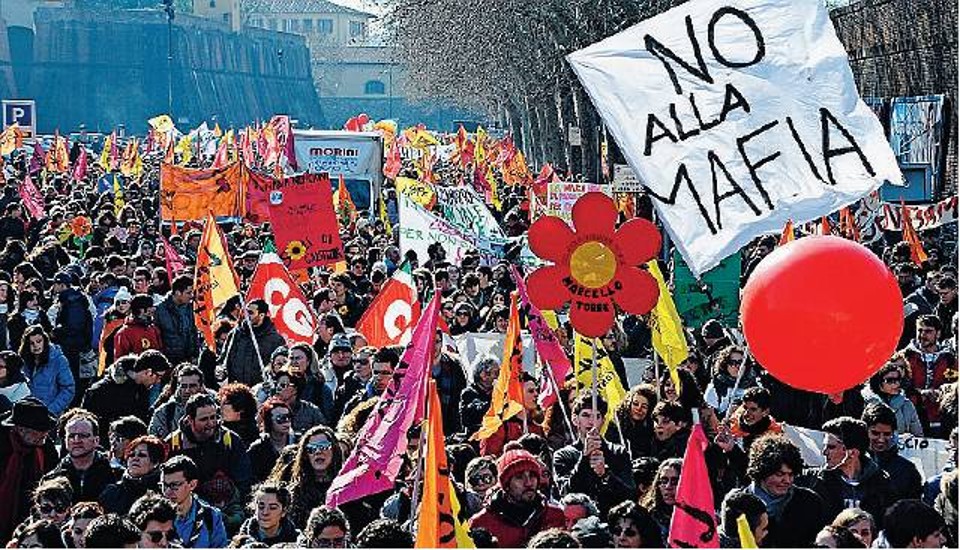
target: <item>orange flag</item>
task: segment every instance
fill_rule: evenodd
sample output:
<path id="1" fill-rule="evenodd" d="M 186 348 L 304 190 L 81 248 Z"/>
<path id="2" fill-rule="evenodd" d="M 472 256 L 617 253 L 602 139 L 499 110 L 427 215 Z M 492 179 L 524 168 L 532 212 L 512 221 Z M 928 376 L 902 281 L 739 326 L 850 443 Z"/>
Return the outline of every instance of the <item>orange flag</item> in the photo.
<path id="1" fill-rule="evenodd" d="M 782 232 L 778 246 L 782 246 L 786 244 L 795 240 L 794 225 L 791 219 L 786 222 L 786 223 Z"/>
<path id="2" fill-rule="evenodd" d="M 427 445 L 426 460 L 424 470 L 423 492 L 417 530 L 415 548 L 475 548 L 460 514 L 460 506 L 450 478 L 450 472 L 447 461 L 440 403 L 435 382 L 430 379 L 427 396 L 428 416 L 426 437 Z"/>
<path id="3" fill-rule="evenodd" d="M 480 440 L 484 440 L 496 433 L 503 423 L 523 411 L 523 392 L 520 376 L 523 369 L 522 362 L 522 341 L 520 335 L 520 326 L 517 299 L 517 295 L 513 294 L 511 298 L 510 318 L 507 329 L 503 355 L 498 377 L 493 390 L 491 405 L 483 419 L 482 425 L 473 438 Z"/>
<path id="4" fill-rule="evenodd" d="M 860 240 L 860 236 L 859 229 L 849 207 L 845 207 L 840 210 L 839 214 L 840 232 L 843 237 L 859 242 Z"/>
<path id="5" fill-rule="evenodd" d="M 901 212 L 902 240 L 910 244 L 911 256 L 912 261 L 919 266 L 923 261 L 927 260 L 928 256 L 923 247 L 918 234 L 912 224 L 912 220 L 908 210 L 902 200 L 901 203 Z"/>
<path id="6" fill-rule="evenodd" d="M 357 217 L 357 210 L 350 194 L 349 190 L 345 184 L 344 177 L 340 175 L 337 189 L 333 197 L 334 207 L 339 221 L 342 227 L 352 227 Z"/>
<path id="7" fill-rule="evenodd" d="M 222 234 L 212 213 L 208 213 L 197 254 L 196 268 L 194 280 L 195 322 L 210 350 L 215 352 L 216 348 L 212 324 L 216 318 L 216 310 L 228 300 L 239 293 L 239 280 L 233 266 Z"/>
<path id="8" fill-rule="evenodd" d="M 824 236 L 828 236 L 832 234 L 831 227 L 828 218 L 824 215 L 821 219 L 818 230 L 818 234 Z"/>

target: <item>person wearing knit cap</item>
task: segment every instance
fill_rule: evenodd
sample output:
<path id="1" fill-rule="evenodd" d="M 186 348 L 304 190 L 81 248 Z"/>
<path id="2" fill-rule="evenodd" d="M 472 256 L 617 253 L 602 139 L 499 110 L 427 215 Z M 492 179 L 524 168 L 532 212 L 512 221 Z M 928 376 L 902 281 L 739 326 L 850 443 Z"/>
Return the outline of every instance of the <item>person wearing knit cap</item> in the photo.
<path id="1" fill-rule="evenodd" d="M 540 485 L 542 471 L 544 467 L 534 455 L 525 450 L 518 449 L 506 451 L 498 462 L 498 477 L 500 487 L 494 491 L 488 505 L 470 520 L 470 528 L 483 527 L 497 538 L 501 547 L 514 548 L 522 548 L 538 532 L 555 527 L 565 527 L 565 518 L 562 508 L 547 502 Z"/>

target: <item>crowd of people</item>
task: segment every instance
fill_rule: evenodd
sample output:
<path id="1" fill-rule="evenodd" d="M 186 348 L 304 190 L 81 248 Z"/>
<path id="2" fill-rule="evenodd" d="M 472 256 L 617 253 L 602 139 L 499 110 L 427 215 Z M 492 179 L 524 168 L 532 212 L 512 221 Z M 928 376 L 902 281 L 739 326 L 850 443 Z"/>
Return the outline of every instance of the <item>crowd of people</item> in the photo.
<path id="1" fill-rule="evenodd" d="M 451 337 L 470 332 L 506 333 L 515 283 L 507 260 L 490 265 L 474 254 L 454 263 L 436 243 L 426 259 L 404 251 L 376 213 L 342 230 L 347 270 L 313 268 L 302 286 L 320 323 L 313 344 L 287 342 L 274 325 L 266 301 L 228 300 L 213 326 L 217 349 L 208 349 L 194 322 L 193 273 L 202 227 L 188 223 L 173 234 L 160 223 L 159 170 L 162 155 L 146 155 L 143 176 L 125 181 L 121 203 L 114 188 L 97 189 L 102 169 L 94 165 L 83 180 L 49 172 L 30 173 L 47 206 L 39 220 L 29 215 L 17 188 L 31 169 L 30 152 L 19 150 L 6 160 L 0 203 L 0 500 L 0 541 L 11 547 L 399 547 L 412 547 L 417 528 L 422 426 L 415 422 L 394 489 L 329 509 L 325 496 L 399 365 L 404 347 L 372 347 L 355 324 L 395 270 L 409 260 L 421 304 L 440 292 L 442 316 Z M 753 361 L 732 330 L 713 319 L 689 334 L 690 355 L 680 367 L 679 393 L 667 373 L 645 372 L 631 388 L 624 358 L 651 358 L 650 332 L 644 319 L 625 315 L 601 341 L 628 391 L 621 403 L 607 403 L 573 380 L 561 381 L 559 402 L 541 411 L 536 373 L 523 373 L 524 410 L 484 441 L 472 439 L 489 407 L 502 360 L 487 355 L 470 364 L 442 342 L 433 352 L 431 373 L 440 399 L 450 472 L 470 535 L 476 547 L 667 547 L 685 449 L 696 414 L 710 442 L 706 452 L 721 547 L 741 547 L 736 520 L 743 515 L 760 547 L 954 547 L 957 541 L 957 273 L 953 253 L 932 234 L 925 234 L 929 259 L 916 266 L 906 245 L 893 238 L 876 249 L 901 283 L 906 323 L 900 348 L 865 384 L 831 396 L 805 392 L 781 383 Z M 244 292 L 270 236 L 268 224 L 224 223 L 223 230 Z M 924 478 L 897 446 L 906 435 L 949 439 L 949 462 L 942 472 Z M 502 185 L 502 207 L 495 213 L 511 236 L 524 233 L 530 215 L 520 187 Z M 783 434 L 784 424 L 825 431 L 822 466 L 807 465 L 797 444 Z M 744 280 L 778 241 L 765 236 L 744 250 Z M 186 271 L 168 274 L 163 247 L 172 246 L 187 263 Z M 562 321 L 555 335 L 572 358 L 574 341 L 570 324 Z M 383 198 L 396 225 L 396 194 L 388 182 Z M 91 221 L 89 234 L 73 230 L 79 216 Z M 617 421 L 602 430 L 608 409 Z"/>

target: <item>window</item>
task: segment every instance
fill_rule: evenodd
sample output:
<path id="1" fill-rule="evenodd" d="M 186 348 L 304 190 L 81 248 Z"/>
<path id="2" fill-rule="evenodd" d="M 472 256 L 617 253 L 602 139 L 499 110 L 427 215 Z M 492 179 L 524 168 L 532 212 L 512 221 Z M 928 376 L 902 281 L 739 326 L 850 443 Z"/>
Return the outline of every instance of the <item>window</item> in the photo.
<path id="1" fill-rule="evenodd" d="M 368 95 L 382 95 L 386 93 L 386 89 L 385 85 L 382 81 L 378 80 L 370 80 L 365 83 L 364 93 Z"/>
<path id="2" fill-rule="evenodd" d="M 277 21 L 274 19 L 270 19 L 268 23 L 268 26 L 270 30 L 277 30 Z"/>
<path id="3" fill-rule="evenodd" d="M 311 19 L 302 19 L 302 28 L 303 32 L 308 33 L 312 33 L 314 29 L 313 20 Z"/>
<path id="4" fill-rule="evenodd" d="M 355 21 L 350 21 L 349 33 L 351 37 L 363 36 L 365 29 L 365 24 L 361 22 Z"/>
<path id="5" fill-rule="evenodd" d="M 333 19 L 317 19 L 317 28 L 318 32 L 326 34 L 333 34 Z"/>
<path id="6" fill-rule="evenodd" d="M 209 3 L 209 7 L 212 8 L 216 8 L 216 0 L 210 0 Z"/>
<path id="7" fill-rule="evenodd" d="M 299 32 L 300 28 L 300 21 L 297 19 L 294 19 L 290 20 L 290 31 L 293 32 Z"/>

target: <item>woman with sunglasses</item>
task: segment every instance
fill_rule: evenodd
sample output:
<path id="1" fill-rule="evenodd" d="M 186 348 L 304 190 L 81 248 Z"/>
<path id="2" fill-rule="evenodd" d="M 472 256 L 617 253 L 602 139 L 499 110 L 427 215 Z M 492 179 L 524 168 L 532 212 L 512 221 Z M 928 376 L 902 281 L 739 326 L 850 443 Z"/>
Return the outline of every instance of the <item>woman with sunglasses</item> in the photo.
<path id="1" fill-rule="evenodd" d="M 312 509 L 324 503 L 327 491 L 343 464 L 343 455 L 339 441 L 332 429 L 321 424 L 310 429 L 301 437 L 291 462 L 285 463 L 280 460 L 269 478 L 274 481 L 289 481 L 291 500 L 288 516 L 296 525 L 303 525 L 308 518 Z"/>
<path id="2" fill-rule="evenodd" d="M 923 429 L 915 405 L 907 397 L 903 385 L 907 368 L 906 360 L 898 354 L 892 358 L 870 378 L 868 387 L 863 389 L 863 395 L 866 406 L 874 402 L 881 402 L 891 407 L 896 414 L 897 422 L 896 431 L 902 434 L 909 433 L 919 437 L 923 437 Z"/>
<path id="3" fill-rule="evenodd" d="M 465 488 L 468 494 L 472 494 L 476 496 L 478 501 L 485 505 L 490 494 L 497 487 L 497 467 L 495 462 L 492 457 L 486 456 L 472 459 L 467 465 L 465 472 Z"/>
<path id="4" fill-rule="evenodd" d="M 613 538 L 614 548 L 659 548 L 663 547 L 660 528 L 657 523 L 646 509 L 631 501 L 625 501 L 609 510 L 607 518 L 610 531 Z"/>
<path id="5" fill-rule="evenodd" d="M 119 482 L 107 486 L 101 494 L 99 500 L 107 513 L 126 513 L 135 502 L 149 491 L 157 491 L 160 481 L 161 474 L 159 468 L 166 458 L 166 447 L 163 441 L 154 436 L 148 435 L 135 438 L 127 444 L 125 454 L 125 469 Z"/>
<path id="6" fill-rule="evenodd" d="M 679 482 L 682 465 L 682 460 L 678 458 L 671 458 L 662 462 L 658 469 L 654 482 L 647 494 L 643 496 L 640 503 L 651 515 L 659 527 L 662 540 L 667 540 L 671 518 L 676 501 L 676 493 Z"/>
<path id="7" fill-rule="evenodd" d="M 74 494 L 69 480 L 65 477 L 55 477 L 41 482 L 33 492 L 33 509 L 32 518 L 51 521 L 59 528 L 63 527 L 68 518 Z"/>
<path id="8" fill-rule="evenodd" d="M 294 431 L 302 433 L 319 424 L 327 424 L 327 420 L 320 408 L 313 403 L 302 398 L 302 393 L 307 383 L 306 377 L 302 374 L 293 372 L 288 369 L 282 371 L 277 375 L 274 388 L 276 397 L 287 405 L 292 415 L 292 427 Z"/>
<path id="9" fill-rule="evenodd" d="M 297 440 L 296 434 L 292 429 L 292 415 L 289 407 L 282 401 L 275 397 L 271 397 L 260 408 L 258 412 L 258 423 L 261 433 L 259 438 L 249 446 L 249 452 L 254 479 L 258 482 L 262 482 L 268 478 L 276 463 L 282 450 L 289 445 L 295 444 Z"/>

